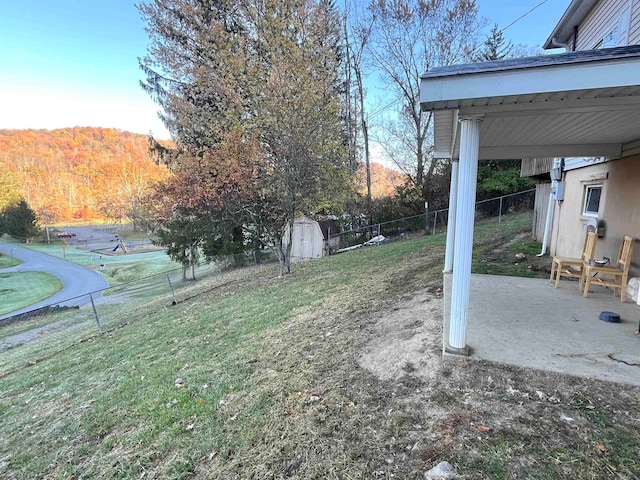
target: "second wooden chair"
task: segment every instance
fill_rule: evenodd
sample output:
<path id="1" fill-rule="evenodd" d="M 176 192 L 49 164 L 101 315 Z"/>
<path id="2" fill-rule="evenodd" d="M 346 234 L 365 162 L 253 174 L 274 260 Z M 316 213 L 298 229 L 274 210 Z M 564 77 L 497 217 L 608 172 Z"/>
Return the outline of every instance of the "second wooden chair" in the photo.
<path id="1" fill-rule="evenodd" d="M 626 288 L 635 238 L 628 236 L 624 236 L 615 266 L 603 266 L 586 262 L 582 270 L 582 276 L 580 282 L 580 288 L 582 289 L 584 284 L 584 297 L 588 297 L 589 290 L 592 283 L 606 287 L 612 287 L 615 297 L 620 291 L 621 302 L 626 301 Z"/>

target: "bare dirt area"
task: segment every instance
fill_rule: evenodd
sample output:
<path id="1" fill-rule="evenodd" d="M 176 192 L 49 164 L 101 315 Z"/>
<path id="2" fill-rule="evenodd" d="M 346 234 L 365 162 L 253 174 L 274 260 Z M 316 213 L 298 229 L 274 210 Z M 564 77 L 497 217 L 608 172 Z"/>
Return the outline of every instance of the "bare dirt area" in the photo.
<path id="1" fill-rule="evenodd" d="M 452 478 L 471 479 L 495 478 L 620 479 L 639 479 L 640 453 L 637 446 L 637 431 L 640 426 L 640 389 L 622 385 L 480 361 L 464 360 L 443 362 L 441 357 L 442 341 L 441 300 L 436 289 L 401 296 L 395 305 L 380 313 L 358 360 L 359 365 L 374 375 L 390 389 L 391 397 L 385 407 L 389 415 L 408 415 L 403 431 L 406 447 L 403 453 L 392 458 L 383 478 L 418 478 L 441 461 L 451 462 L 456 473 Z"/>
<path id="2" fill-rule="evenodd" d="M 118 238 L 122 239 L 128 251 L 136 253 L 143 253 L 163 250 L 163 248 L 155 245 L 151 242 L 150 237 L 143 232 L 133 232 L 126 228 L 115 225 L 90 225 L 88 226 L 78 226 L 60 227 L 52 230 L 53 234 L 58 235 L 74 235 L 60 239 L 68 245 L 75 246 L 82 249 L 94 251 L 97 253 L 109 255 L 123 255 L 126 253 L 120 248 L 113 250 L 118 244 Z"/>
<path id="3" fill-rule="evenodd" d="M 371 331 L 371 338 L 358 362 L 360 366 L 370 371 L 382 380 L 390 380 L 399 378 L 408 373 L 426 381 L 435 379 L 442 364 L 442 320 L 441 289 L 438 294 L 426 290 L 403 296 L 397 305 L 382 313 L 381 317 Z"/>

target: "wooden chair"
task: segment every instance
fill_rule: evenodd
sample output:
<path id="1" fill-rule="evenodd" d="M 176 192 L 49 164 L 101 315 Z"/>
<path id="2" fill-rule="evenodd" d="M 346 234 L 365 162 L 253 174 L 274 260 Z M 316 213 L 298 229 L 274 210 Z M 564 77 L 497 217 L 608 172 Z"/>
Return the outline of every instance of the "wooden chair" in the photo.
<path id="1" fill-rule="evenodd" d="M 558 288 L 561 277 L 567 277 L 581 279 L 584 263 L 595 258 L 595 254 L 597 239 L 597 234 L 594 232 L 588 232 L 585 237 L 585 241 L 581 258 L 553 257 L 551 270 L 550 281 L 554 281 L 554 273 L 555 275 L 555 288 Z"/>
<path id="2" fill-rule="evenodd" d="M 582 289 L 584 284 L 584 297 L 588 297 L 588 295 L 591 284 L 595 284 L 607 287 L 612 287 L 614 296 L 618 295 L 619 290 L 622 303 L 626 300 L 626 289 L 633 248 L 635 238 L 628 236 L 624 236 L 615 266 L 603 266 L 585 261 L 582 271 L 582 276 L 580 282 L 580 288 Z"/>

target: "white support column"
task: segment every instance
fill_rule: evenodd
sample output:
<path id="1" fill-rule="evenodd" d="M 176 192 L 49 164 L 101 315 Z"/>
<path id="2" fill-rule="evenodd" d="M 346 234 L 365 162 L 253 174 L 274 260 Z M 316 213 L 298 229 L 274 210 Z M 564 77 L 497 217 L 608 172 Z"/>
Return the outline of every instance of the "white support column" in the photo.
<path id="1" fill-rule="evenodd" d="M 445 260 L 444 269 L 443 273 L 451 273 L 453 270 L 453 257 L 455 233 L 456 212 L 458 189 L 458 167 L 459 163 L 458 159 L 451 159 L 451 170 L 450 191 L 448 213 L 448 217 L 446 241 Z"/>
<path id="2" fill-rule="evenodd" d="M 463 116 L 459 117 L 461 127 L 458 190 L 458 196 L 456 208 L 455 235 L 453 258 L 454 266 L 452 283 L 451 312 L 449 331 L 449 341 L 445 351 L 451 353 L 467 355 L 468 351 L 466 344 L 466 332 L 471 281 L 471 270 L 477 175 L 480 138 L 480 126 L 483 116 Z"/>

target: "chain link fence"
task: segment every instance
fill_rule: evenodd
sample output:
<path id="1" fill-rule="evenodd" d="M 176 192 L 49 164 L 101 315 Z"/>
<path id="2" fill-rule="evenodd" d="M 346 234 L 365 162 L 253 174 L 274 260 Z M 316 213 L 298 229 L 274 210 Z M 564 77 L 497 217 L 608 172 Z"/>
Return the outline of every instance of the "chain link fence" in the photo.
<path id="1" fill-rule="evenodd" d="M 132 281 L 112 286 L 17 315 L 0 319 L 0 377 L 13 369 L 48 357 L 77 343 L 91 340 L 150 313 L 165 309 L 207 290 L 211 290 L 242 278 L 264 268 L 278 263 L 276 255 L 270 251 L 250 252 L 218 257 L 214 262 L 197 266 L 192 270 L 190 266 L 186 272 L 179 268 Z M 10 356 L 1 353 L 13 350 Z M 193 272 L 196 279 L 191 278 Z"/>
<path id="2" fill-rule="evenodd" d="M 261 250 L 219 257 L 212 263 L 200 265 L 186 271 L 179 268 L 116 285 L 14 316 L 0 319 L 0 377 L 13 369 L 45 358 L 80 342 L 90 341 L 131 321 L 170 307 L 206 290 L 210 290 L 242 278 L 264 267 L 278 263 L 275 253 L 267 250 Z M 414 233 L 427 231 L 431 235 L 446 231 L 449 210 L 445 209 L 414 216 L 367 226 L 331 236 L 333 240 L 339 238 L 339 248 L 343 250 L 366 243 L 379 244 L 382 235 L 387 239 L 398 239 Z M 505 214 L 533 209 L 535 189 L 479 202 L 475 205 L 477 219 L 496 218 L 500 222 Z M 92 250 L 103 245 L 98 242 L 87 242 L 84 248 Z M 1 355 L 9 350 L 13 350 L 12 355 Z M 185 280 L 193 274 L 197 280 Z M 129 244 L 129 248 L 136 249 L 136 244 Z M 112 241 L 103 246 L 114 246 Z M 80 248 L 84 245 L 73 245 Z"/>
<path id="3" fill-rule="evenodd" d="M 446 232 L 448 220 L 448 208 L 431 212 L 427 211 L 423 214 L 387 222 L 374 224 L 332 235 L 333 245 L 338 244 L 337 251 L 353 248 L 366 244 L 373 245 L 386 241 L 404 237 L 413 233 L 424 232 L 431 234 Z M 485 200 L 476 203 L 476 219 L 496 218 L 499 223 L 503 216 L 512 213 L 533 210 L 535 201 L 535 189 Z"/>

